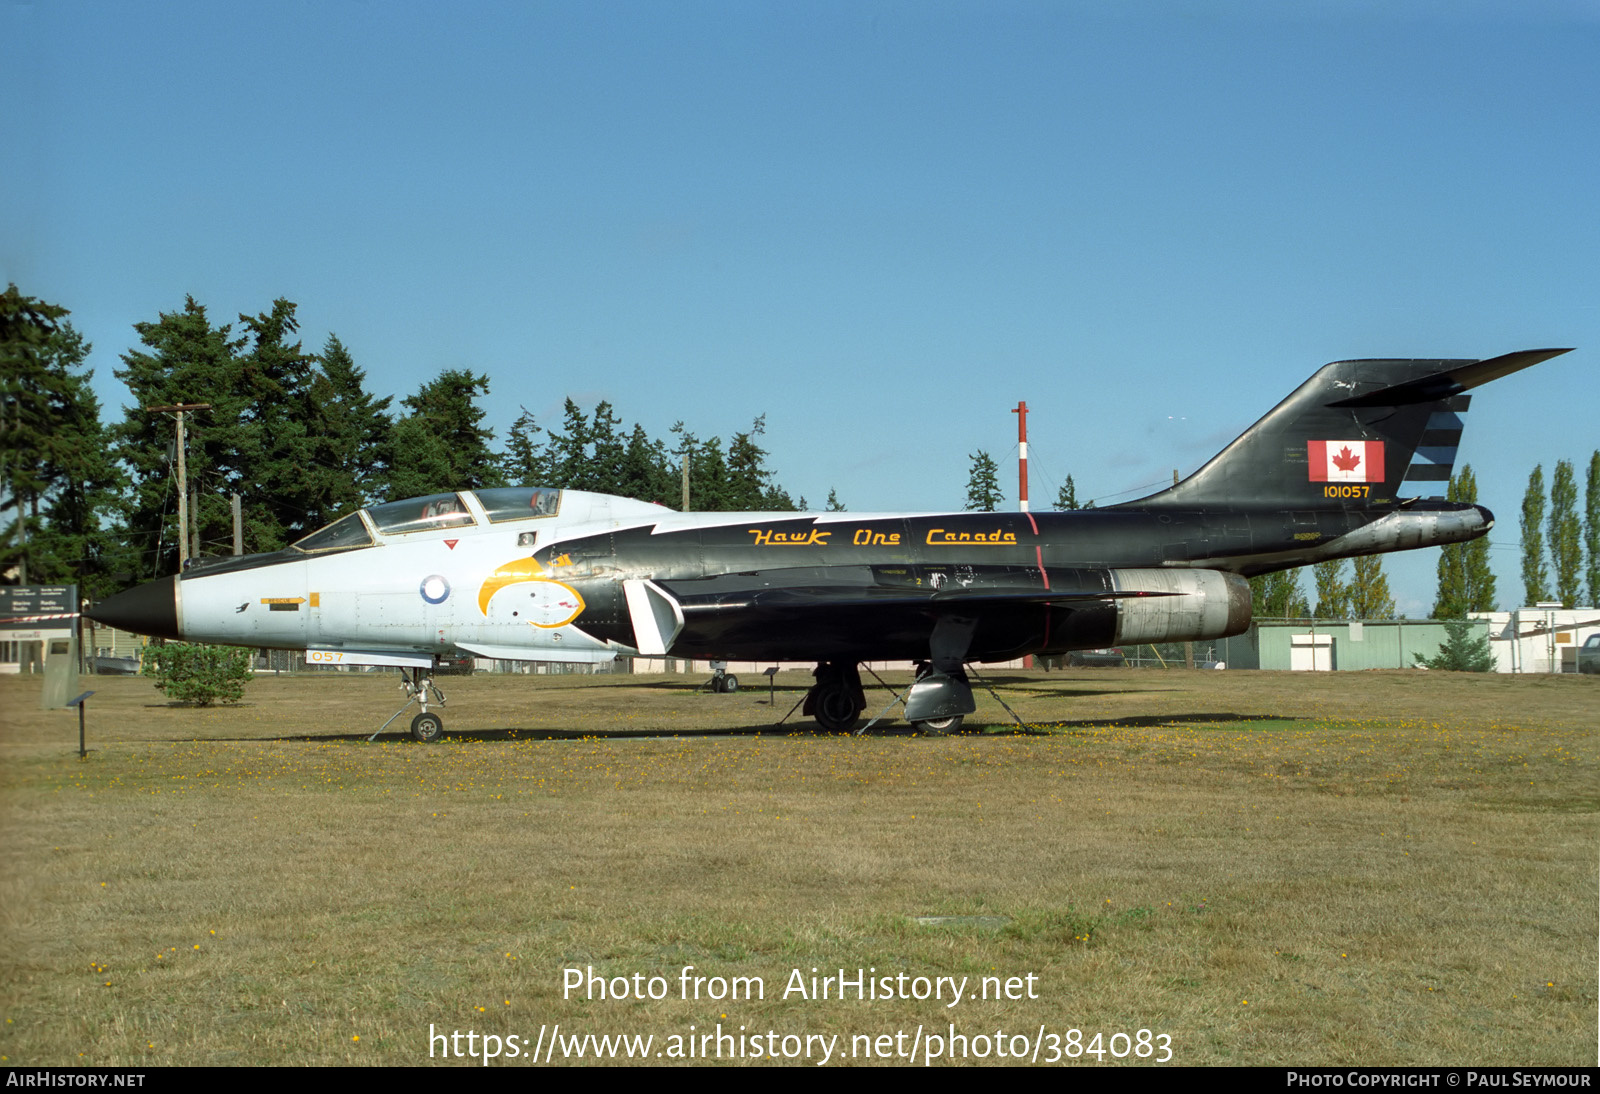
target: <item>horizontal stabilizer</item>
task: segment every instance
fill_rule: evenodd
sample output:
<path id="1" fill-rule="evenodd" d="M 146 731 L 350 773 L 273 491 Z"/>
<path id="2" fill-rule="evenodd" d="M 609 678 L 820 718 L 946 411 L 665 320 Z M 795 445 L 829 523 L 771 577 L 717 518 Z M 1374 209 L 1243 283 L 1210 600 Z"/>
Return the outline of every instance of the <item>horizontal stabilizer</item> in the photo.
<path id="1" fill-rule="evenodd" d="M 1329 403 L 1329 407 L 1346 408 L 1400 406 L 1444 399 L 1568 352 L 1570 347 L 1520 351 L 1474 362 L 1460 364 L 1433 374 L 1387 386 L 1353 397 Z"/>
<path id="2" fill-rule="evenodd" d="M 981 588 L 942 590 L 903 588 L 819 586 L 761 589 L 742 596 L 724 592 L 712 597 L 683 596 L 678 599 L 685 614 L 749 607 L 780 608 L 786 610 L 901 607 L 938 609 L 955 608 L 970 609 L 986 605 L 1029 604 L 1064 605 L 1180 595 L 1176 592 L 1135 590 L 1055 591 L 1044 588 L 1028 590 Z"/>

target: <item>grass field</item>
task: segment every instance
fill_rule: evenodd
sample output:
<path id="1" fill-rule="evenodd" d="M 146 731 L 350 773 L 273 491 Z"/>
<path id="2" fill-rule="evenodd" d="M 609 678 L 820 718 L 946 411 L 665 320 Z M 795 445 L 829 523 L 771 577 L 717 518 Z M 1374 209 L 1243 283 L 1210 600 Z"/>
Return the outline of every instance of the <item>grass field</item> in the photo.
<path id="1" fill-rule="evenodd" d="M 239 708 L 170 708 L 146 680 L 87 677 L 89 756 L 78 760 L 76 714 L 38 711 L 38 681 L 0 677 L 0 1010 L 0 1053 L 9 1065 L 428 1063 L 431 1030 L 548 1044 L 554 1035 L 649 1034 L 655 1063 L 715 1030 L 777 1048 L 834 1044 L 831 1064 L 963 1034 L 967 1057 L 1044 1044 L 1039 1063 L 1079 1046 L 1128 1049 L 1166 1035 L 1176 1064 L 1592 1064 L 1596 1063 L 1600 679 L 1407 672 L 1308 674 L 1110 670 L 1002 674 L 997 690 L 1038 732 L 1025 734 L 982 692 L 976 732 L 943 739 L 912 737 L 901 722 L 856 738 L 769 727 L 800 695 L 808 675 L 783 672 L 773 706 L 764 688 L 717 697 L 674 677 L 542 676 L 447 680 L 446 742 L 420 746 L 397 734 L 364 740 L 403 700 L 392 675 L 257 678 Z M 814 974 L 968 978 L 1023 998 L 939 1000 L 784 997 L 797 969 L 809 992 Z M 563 997 L 568 968 L 659 988 L 662 999 Z M 760 978 L 765 998 L 708 999 L 733 977 Z"/>

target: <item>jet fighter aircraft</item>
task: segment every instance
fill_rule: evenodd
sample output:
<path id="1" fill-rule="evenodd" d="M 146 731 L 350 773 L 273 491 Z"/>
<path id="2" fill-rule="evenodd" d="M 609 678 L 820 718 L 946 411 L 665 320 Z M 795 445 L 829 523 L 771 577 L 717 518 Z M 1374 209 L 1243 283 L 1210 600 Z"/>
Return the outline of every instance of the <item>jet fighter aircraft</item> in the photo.
<path id="1" fill-rule="evenodd" d="M 305 651 L 309 664 L 399 666 L 422 708 L 410 727 L 420 741 L 439 737 L 443 721 L 428 706 L 437 659 L 462 653 L 509 660 L 599 662 L 630 655 L 816 663 L 804 711 L 830 732 L 854 728 L 865 706 L 859 662 L 903 658 L 920 666 L 906 699 L 906 718 L 925 732 L 948 732 L 975 709 L 966 664 L 1131 644 L 1211 639 L 1243 633 L 1251 618 L 1250 576 L 1333 559 L 1466 541 L 1487 533 L 1494 520 L 1487 508 L 1443 501 L 1472 388 L 1568 351 L 1547 348 L 1480 360 L 1350 360 L 1326 365 L 1191 477 L 1149 497 L 1100 509 L 1033 513 L 684 513 L 622 497 L 534 486 L 452 492 L 379 504 L 347 516 L 277 552 L 203 562 L 109 598 L 88 613 L 101 623 L 170 639 Z"/>

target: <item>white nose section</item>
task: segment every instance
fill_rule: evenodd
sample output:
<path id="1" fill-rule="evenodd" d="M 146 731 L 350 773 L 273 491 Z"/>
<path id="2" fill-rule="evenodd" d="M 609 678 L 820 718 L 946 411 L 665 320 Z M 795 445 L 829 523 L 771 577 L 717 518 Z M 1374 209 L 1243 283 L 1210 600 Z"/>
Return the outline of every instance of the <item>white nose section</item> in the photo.
<path id="1" fill-rule="evenodd" d="M 635 638 L 634 646 L 642 656 L 662 656 L 668 652 L 685 624 L 681 607 L 672 596 L 651 581 L 640 579 L 630 579 L 622 582 Z"/>

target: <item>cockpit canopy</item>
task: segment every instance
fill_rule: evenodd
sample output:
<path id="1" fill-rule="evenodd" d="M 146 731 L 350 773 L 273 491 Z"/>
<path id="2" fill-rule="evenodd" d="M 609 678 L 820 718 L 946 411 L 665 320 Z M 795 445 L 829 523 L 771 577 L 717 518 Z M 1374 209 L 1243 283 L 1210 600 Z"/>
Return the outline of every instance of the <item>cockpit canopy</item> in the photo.
<path id="1" fill-rule="evenodd" d="M 553 488 L 523 486 L 445 493 L 384 503 L 350 514 L 293 543 L 293 548 L 310 553 L 347 550 L 374 545 L 389 538 L 414 533 L 555 517 L 562 513 L 564 499 L 576 519 L 626 518 L 660 514 L 663 507 L 630 499 Z"/>

